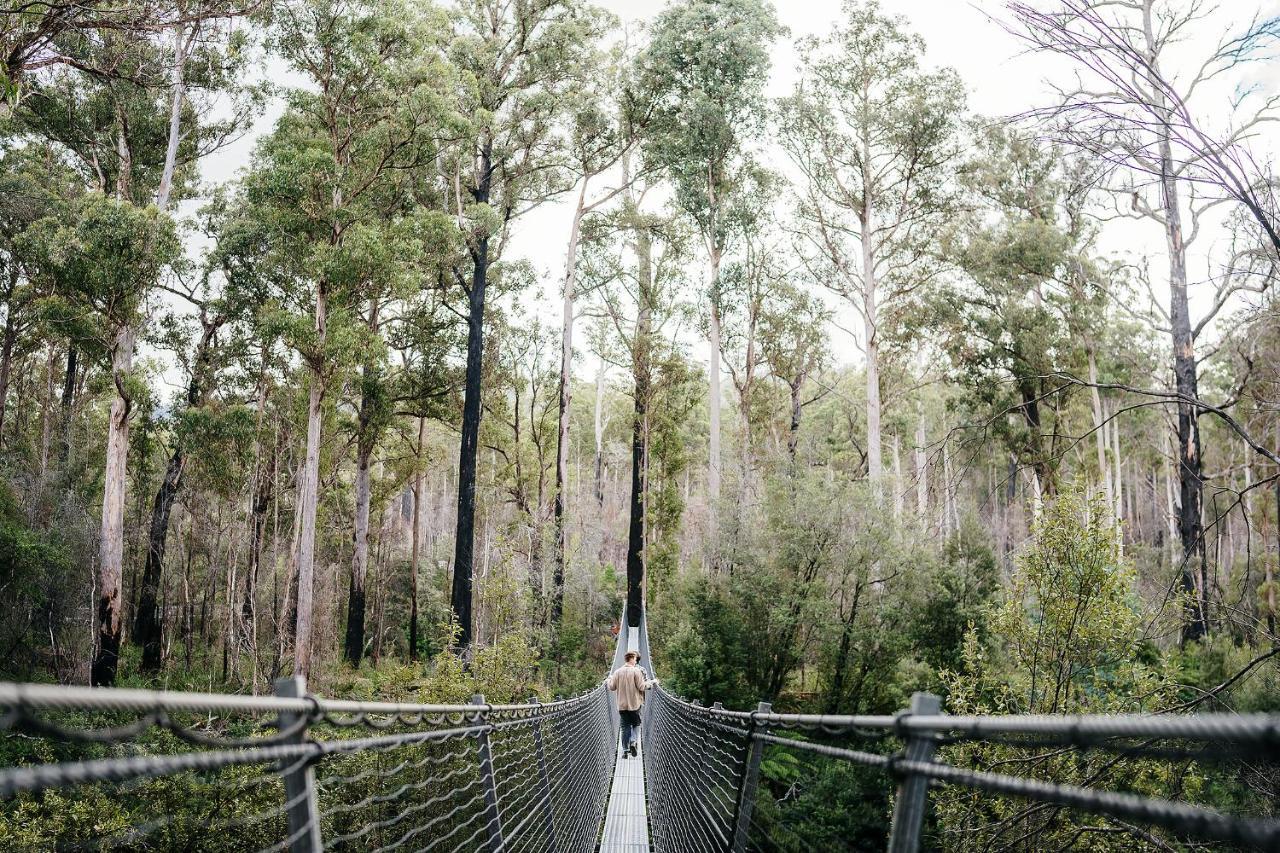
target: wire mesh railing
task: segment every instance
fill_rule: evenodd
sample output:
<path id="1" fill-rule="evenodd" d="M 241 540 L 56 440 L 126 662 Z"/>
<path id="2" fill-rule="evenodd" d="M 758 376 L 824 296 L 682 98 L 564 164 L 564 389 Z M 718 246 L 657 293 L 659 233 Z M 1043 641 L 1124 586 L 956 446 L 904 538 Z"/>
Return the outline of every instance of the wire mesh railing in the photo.
<path id="1" fill-rule="evenodd" d="M 272 697 L 101 689 L 0 683 L 0 837 L 20 848 L 72 850 L 146 849 L 294 851 L 333 850 L 529 851 L 592 850 L 599 835 L 612 768 L 614 731 L 605 689 L 598 688 L 574 698 L 550 703 L 487 704 L 480 695 L 464 706 L 329 700 L 307 695 L 300 680 L 285 679 Z"/>
<path id="2" fill-rule="evenodd" d="M 1180 839 L 1223 842 L 1256 850 L 1280 850 L 1280 818 L 1228 814 L 1190 803 L 1082 785 L 1065 784 L 939 761 L 938 747 L 962 744 L 1001 744 L 1015 750 L 1098 751 L 1117 757 L 1181 761 L 1236 760 L 1280 764 L 1280 715 L 951 716 L 940 713 L 938 697 L 916 693 L 910 709 L 893 716 L 775 714 L 767 703 L 750 712 L 696 705 L 657 688 L 647 702 L 651 735 L 646 746 L 650 822 L 654 849 L 662 853 L 711 850 L 781 851 L 815 849 L 813 841 L 782 821 L 762 819 L 757 810 L 761 764 L 768 750 L 877 769 L 896 782 L 887 848 L 895 853 L 919 850 L 930 788 L 944 786 L 1038 803 L 1165 830 Z"/>

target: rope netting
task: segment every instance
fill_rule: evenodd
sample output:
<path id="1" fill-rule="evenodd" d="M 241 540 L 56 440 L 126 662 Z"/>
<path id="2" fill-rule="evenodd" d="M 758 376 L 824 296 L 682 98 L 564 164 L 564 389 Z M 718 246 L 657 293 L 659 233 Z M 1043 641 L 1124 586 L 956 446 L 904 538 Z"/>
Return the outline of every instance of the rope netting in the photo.
<path id="1" fill-rule="evenodd" d="M 934 748 L 997 744 L 1009 748 L 1007 767 L 1029 767 L 1045 755 L 1054 758 L 1069 752 L 1102 754 L 1100 764 L 1113 770 L 1094 782 L 1125 785 L 1128 759 L 1238 763 L 1246 756 L 1252 764 L 1280 765 L 1280 716 L 1219 714 L 1192 715 L 950 717 L 942 714 L 900 714 L 893 716 L 812 715 L 733 711 L 690 703 L 658 688 L 647 702 L 649 737 L 646 748 L 652 839 L 656 851 L 741 850 L 781 851 L 827 849 L 831 839 L 816 842 L 808 830 L 814 816 L 806 811 L 798 824 L 783 817 L 787 801 L 798 803 L 832 765 L 859 766 L 881 773 L 885 792 L 909 777 L 970 791 L 976 795 L 1005 797 L 1163 828 L 1180 838 L 1231 843 L 1258 850 L 1280 850 L 1280 819 L 1228 814 L 1190 803 L 996 772 L 989 767 L 961 766 L 932 758 Z M 763 759 L 787 768 L 773 784 L 756 791 L 754 777 Z M 884 827 L 898 833 L 899 813 L 884 812 Z M 843 805 L 803 800 L 810 809 L 841 810 Z M 927 760 L 914 759 L 910 744 L 928 744 Z M 964 764 L 969 757 L 962 748 L 940 755 Z M 801 756 L 802 762 L 788 762 L 781 756 Z M 918 837 L 901 849 L 916 849 Z"/>
<path id="2" fill-rule="evenodd" d="M 327 701 L 309 697 L 232 697 L 0 684 L 0 750 L 0 836 L 24 848 L 71 850 L 113 849 L 219 851 L 311 849 L 377 851 L 404 850 L 459 851 L 499 848 L 512 851 L 592 850 L 600 829 L 612 769 L 614 728 L 604 687 L 564 701 L 513 705 L 424 705 Z"/>

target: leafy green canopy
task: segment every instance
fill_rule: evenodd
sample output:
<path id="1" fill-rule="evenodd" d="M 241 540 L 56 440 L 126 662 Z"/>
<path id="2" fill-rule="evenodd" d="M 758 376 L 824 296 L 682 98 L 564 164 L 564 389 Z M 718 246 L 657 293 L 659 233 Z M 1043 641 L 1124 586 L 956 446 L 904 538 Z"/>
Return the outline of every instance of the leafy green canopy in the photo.
<path id="1" fill-rule="evenodd" d="M 695 0 L 671 6 L 656 18 L 649 47 L 639 61 L 638 86 L 654 104 L 646 148 L 649 157 L 672 176 L 678 206 L 690 215 L 713 248 L 724 248 L 730 223 L 722 213 L 742 177 L 739 159 L 745 137 L 758 128 L 763 106 L 761 94 L 769 72 L 769 44 L 783 32 L 772 6 L 764 0 Z"/>

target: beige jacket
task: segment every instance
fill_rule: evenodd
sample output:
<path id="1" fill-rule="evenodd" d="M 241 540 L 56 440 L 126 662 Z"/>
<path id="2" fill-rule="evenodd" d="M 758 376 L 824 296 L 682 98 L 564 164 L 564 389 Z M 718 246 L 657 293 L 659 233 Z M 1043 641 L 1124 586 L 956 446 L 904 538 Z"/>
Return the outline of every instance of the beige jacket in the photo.
<path id="1" fill-rule="evenodd" d="M 619 710 L 626 711 L 637 711 L 643 706 L 646 689 L 650 683 L 646 681 L 644 671 L 637 665 L 627 664 L 616 671 L 608 678 L 607 685 L 608 689 L 617 693 L 617 705 Z"/>

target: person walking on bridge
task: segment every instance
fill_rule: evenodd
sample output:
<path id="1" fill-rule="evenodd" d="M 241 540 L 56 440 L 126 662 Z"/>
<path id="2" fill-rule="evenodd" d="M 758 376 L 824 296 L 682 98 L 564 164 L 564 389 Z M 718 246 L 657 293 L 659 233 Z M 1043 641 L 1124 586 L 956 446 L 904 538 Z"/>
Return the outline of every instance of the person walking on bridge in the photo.
<path id="1" fill-rule="evenodd" d="M 639 666 L 639 653 L 632 651 L 626 652 L 624 665 L 610 675 L 606 682 L 607 689 L 617 693 L 617 701 L 622 733 L 622 748 L 625 759 L 637 755 L 635 739 L 635 730 L 641 723 L 641 710 L 644 703 L 646 689 L 659 683 L 657 679 L 647 680 L 645 671 Z"/>

